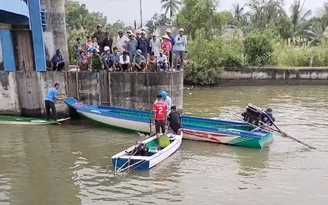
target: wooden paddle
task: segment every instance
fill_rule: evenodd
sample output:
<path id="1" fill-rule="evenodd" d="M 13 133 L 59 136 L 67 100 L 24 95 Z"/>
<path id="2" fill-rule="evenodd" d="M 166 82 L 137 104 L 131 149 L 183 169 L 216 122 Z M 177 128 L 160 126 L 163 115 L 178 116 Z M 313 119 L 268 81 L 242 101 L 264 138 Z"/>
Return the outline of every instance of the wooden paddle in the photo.
<path id="1" fill-rule="evenodd" d="M 282 135 L 284 137 L 292 139 L 292 140 L 301 144 L 311 149 L 316 149 L 315 147 L 308 144 L 288 134 L 284 132 L 277 126 L 269 115 L 265 112 L 261 111 L 261 113 L 264 113 L 272 123 L 273 126 L 277 129 L 276 131 Z"/>
<path id="2" fill-rule="evenodd" d="M 285 137 L 293 140 L 294 141 L 299 143 L 311 149 L 316 149 L 315 147 L 304 142 L 300 140 L 299 139 L 292 136 L 286 133 L 280 129 L 279 128 L 273 121 L 272 124 L 276 129 L 275 131 L 276 131 L 281 134 L 282 137 Z M 264 124 L 265 126 L 270 128 L 272 129 L 271 127 L 265 124 Z M 270 116 L 267 115 L 269 118 L 271 120 Z"/>

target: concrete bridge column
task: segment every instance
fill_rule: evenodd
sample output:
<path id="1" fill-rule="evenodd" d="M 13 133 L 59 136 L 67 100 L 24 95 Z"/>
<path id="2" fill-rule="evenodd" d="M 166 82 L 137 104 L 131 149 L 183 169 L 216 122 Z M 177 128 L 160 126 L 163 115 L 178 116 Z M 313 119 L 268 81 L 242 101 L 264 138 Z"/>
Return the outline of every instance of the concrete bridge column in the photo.
<path id="1" fill-rule="evenodd" d="M 66 60 L 68 66 L 68 49 L 66 32 L 65 9 L 65 0 L 40 0 L 41 6 L 42 8 L 46 10 L 47 23 L 47 27 L 44 32 L 44 36 L 46 47 L 46 51 L 48 55 L 48 59 L 52 57 L 55 53 L 55 49 L 60 49 L 62 52 Z"/>

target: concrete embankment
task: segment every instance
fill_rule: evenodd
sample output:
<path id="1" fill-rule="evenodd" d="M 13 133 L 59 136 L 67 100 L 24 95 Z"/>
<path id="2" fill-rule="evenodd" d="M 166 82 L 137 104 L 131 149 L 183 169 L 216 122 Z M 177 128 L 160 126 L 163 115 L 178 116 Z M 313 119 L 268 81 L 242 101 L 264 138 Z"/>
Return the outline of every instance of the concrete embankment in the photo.
<path id="1" fill-rule="evenodd" d="M 0 114 L 5 114 L 31 116 L 39 117 L 44 114 L 44 97 L 46 92 L 49 87 L 53 86 L 55 82 L 60 83 L 60 92 L 68 96 L 75 97 L 82 100 L 86 103 L 91 104 L 107 105 L 121 107 L 136 109 L 149 109 L 156 98 L 156 94 L 162 90 L 166 90 L 173 99 L 175 104 L 179 107 L 182 107 L 183 101 L 183 72 L 159 73 L 124 73 L 118 72 L 112 73 L 105 71 L 97 73 L 95 72 L 37 72 L 33 71 L 17 72 L 10 72 L 0 71 Z M 67 106 L 62 102 L 56 102 L 57 111 L 62 115 L 67 114 Z"/>
<path id="2" fill-rule="evenodd" d="M 284 85 L 288 84 L 303 85 L 322 85 L 328 83 L 328 68 L 296 68 L 266 68 L 225 68 L 218 76 L 216 81 L 217 85 Z"/>

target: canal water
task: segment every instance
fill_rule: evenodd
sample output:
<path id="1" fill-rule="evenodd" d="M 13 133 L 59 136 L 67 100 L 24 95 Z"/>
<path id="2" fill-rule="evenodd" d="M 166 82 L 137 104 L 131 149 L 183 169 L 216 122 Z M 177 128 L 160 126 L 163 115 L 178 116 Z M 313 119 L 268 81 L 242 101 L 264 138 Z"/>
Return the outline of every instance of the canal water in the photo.
<path id="1" fill-rule="evenodd" d="M 328 201 L 328 132 L 327 125 L 328 111 L 327 107 L 328 99 L 327 87 L 292 86 L 288 87 L 225 87 L 206 89 L 189 89 L 185 91 L 184 106 L 184 113 L 210 117 L 231 117 L 230 112 L 241 113 L 249 102 L 264 107 L 270 106 L 274 111 L 278 126 L 288 133 L 315 146 L 318 150 L 308 150 L 301 145 L 288 139 L 276 135 L 274 143 L 269 148 L 261 150 L 190 141 L 184 141 L 180 151 L 149 172 L 133 171 L 120 178 L 114 177 L 112 167 L 108 167 L 111 156 L 142 138 L 136 134 L 123 133 L 83 121 L 79 121 L 58 126 L 0 126 L 0 205 L 79 205 L 109 205 L 132 204 L 136 205 L 153 204 L 165 205 L 170 204 L 191 205 L 197 204 L 252 205 L 256 204 L 277 205 L 325 205 Z"/>

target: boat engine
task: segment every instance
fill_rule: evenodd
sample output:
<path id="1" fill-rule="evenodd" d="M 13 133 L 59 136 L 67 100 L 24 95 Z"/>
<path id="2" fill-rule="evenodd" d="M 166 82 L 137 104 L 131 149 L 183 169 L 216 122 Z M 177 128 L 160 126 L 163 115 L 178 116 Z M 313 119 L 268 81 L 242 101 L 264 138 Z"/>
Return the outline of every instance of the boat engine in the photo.
<path id="1" fill-rule="evenodd" d="M 262 113 L 262 109 L 254 105 L 250 104 L 248 104 L 248 105 L 245 112 L 243 114 L 242 112 L 243 120 L 249 122 L 251 124 L 258 126 L 261 119 Z"/>
<path id="2" fill-rule="evenodd" d="M 149 154 L 149 149 L 147 145 L 143 143 L 138 143 L 140 144 L 136 145 L 134 149 L 128 153 L 129 155 L 140 156 L 148 156 Z"/>

